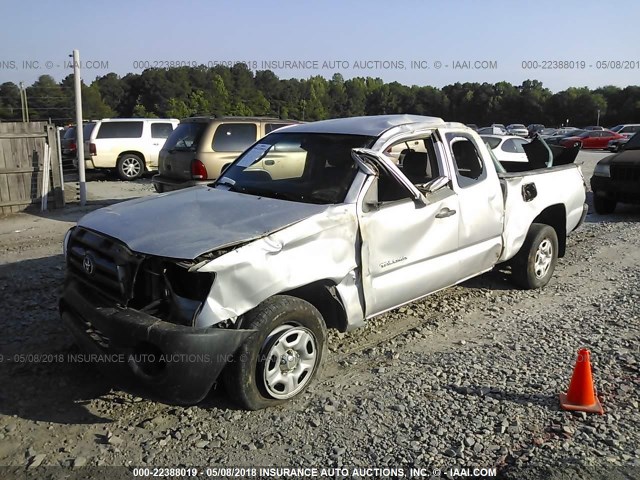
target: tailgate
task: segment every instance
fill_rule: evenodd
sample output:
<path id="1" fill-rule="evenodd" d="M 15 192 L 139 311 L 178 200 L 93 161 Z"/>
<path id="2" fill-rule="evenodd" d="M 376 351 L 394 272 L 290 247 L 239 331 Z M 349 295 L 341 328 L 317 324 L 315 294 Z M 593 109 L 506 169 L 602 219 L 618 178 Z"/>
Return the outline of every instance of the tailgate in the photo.
<path id="1" fill-rule="evenodd" d="M 191 165 L 192 161 L 195 157 L 195 152 L 192 151 L 176 150 L 171 151 L 164 148 L 159 152 L 158 165 L 158 170 L 160 175 L 171 178 L 182 179 L 191 179 Z"/>
<path id="2" fill-rule="evenodd" d="M 172 178 L 181 179 L 191 179 L 191 164 L 195 157 L 200 140 L 208 124 L 208 120 L 198 121 L 189 119 L 180 123 L 167 139 L 159 154 L 158 163 L 158 170 L 160 175 Z"/>

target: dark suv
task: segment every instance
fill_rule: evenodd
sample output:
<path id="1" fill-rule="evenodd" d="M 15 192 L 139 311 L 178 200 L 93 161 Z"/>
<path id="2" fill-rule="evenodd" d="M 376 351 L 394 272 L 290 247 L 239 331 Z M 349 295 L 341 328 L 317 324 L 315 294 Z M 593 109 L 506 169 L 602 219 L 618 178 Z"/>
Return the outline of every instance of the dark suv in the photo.
<path id="1" fill-rule="evenodd" d="M 609 214 L 615 210 L 617 203 L 625 203 L 640 204 L 640 132 L 634 135 L 621 149 L 618 153 L 609 156 L 599 161 L 596 166 L 591 181 L 591 186 L 594 196 L 594 208 L 598 214 Z"/>

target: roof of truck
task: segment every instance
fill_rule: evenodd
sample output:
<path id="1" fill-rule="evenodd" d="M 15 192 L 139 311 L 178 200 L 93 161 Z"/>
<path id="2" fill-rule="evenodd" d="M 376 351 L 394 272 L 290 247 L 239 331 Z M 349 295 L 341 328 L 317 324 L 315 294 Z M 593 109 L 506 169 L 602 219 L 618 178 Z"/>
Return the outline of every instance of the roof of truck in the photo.
<path id="1" fill-rule="evenodd" d="M 420 124 L 425 125 L 442 126 L 446 124 L 442 118 L 435 117 L 405 114 L 391 115 L 366 116 L 332 119 L 291 126 L 286 129 L 286 133 L 320 133 L 343 134 L 374 136 L 379 136 L 389 129 L 403 125 Z"/>

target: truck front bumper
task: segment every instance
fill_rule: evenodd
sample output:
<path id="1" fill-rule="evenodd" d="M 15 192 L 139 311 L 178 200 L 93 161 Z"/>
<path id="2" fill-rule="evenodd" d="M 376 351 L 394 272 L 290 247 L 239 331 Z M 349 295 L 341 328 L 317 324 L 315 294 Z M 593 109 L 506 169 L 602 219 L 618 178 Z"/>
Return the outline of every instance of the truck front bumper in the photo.
<path id="1" fill-rule="evenodd" d="M 227 363 L 233 360 L 233 354 L 246 339 L 254 334 L 255 330 L 239 330 L 219 328 L 197 328 L 173 324 L 134 309 L 102 306 L 105 302 L 88 289 L 72 279 L 67 279 L 60 303 L 60 312 L 63 322 L 85 354 L 84 361 L 95 363 L 102 372 L 115 383 L 127 389 L 141 390 L 152 398 L 176 404 L 194 404 L 204 399 Z"/>
<path id="2" fill-rule="evenodd" d="M 590 180 L 591 188 L 594 195 L 603 196 L 622 203 L 640 204 L 640 182 L 631 180 L 615 180 L 609 177 L 593 175 Z"/>

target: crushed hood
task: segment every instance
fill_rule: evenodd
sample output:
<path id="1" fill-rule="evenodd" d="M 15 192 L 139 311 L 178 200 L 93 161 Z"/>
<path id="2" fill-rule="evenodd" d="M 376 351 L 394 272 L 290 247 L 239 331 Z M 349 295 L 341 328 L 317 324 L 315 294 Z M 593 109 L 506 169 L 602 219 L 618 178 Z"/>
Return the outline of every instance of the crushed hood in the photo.
<path id="1" fill-rule="evenodd" d="M 132 250 L 140 253 L 179 259 L 193 259 L 207 252 L 255 239 L 320 213 L 327 209 L 329 205 L 306 204 L 244 194 L 211 188 L 195 187 L 188 189 L 136 199 L 100 209 L 85 216 L 78 222 L 79 226 L 97 231 L 122 241 Z"/>

